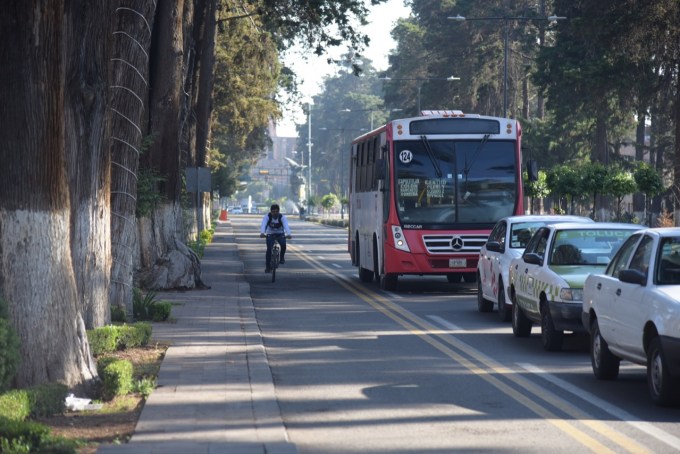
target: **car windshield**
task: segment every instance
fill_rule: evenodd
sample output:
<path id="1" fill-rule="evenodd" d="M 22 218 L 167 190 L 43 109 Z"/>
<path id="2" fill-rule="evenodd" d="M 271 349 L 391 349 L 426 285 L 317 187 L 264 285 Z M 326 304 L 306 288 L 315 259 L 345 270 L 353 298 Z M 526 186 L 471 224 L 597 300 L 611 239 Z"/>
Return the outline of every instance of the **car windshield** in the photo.
<path id="1" fill-rule="evenodd" d="M 657 285 L 680 285 L 680 237 L 669 237 L 662 239 L 659 249 L 659 257 L 657 261 Z"/>
<path id="2" fill-rule="evenodd" d="M 600 266 L 608 264 L 611 259 L 621 245 L 634 231 L 633 229 L 594 229 L 570 229 L 556 232 L 550 253 L 550 265 L 596 265 Z"/>
<path id="3" fill-rule="evenodd" d="M 511 224 L 510 245 L 511 248 L 524 249 L 535 232 L 540 227 L 546 225 L 546 222 L 539 221 L 537 222 L 522 222 Z"/>
<path id="4" fill-rule="evenodd" d="M 494 224 L 498 219 L 513 214 L 517 195 L 515 141 L 479 141 L 427 140 L 424 136 L 422 140 L 396 142 L 396 191 L 399 216 L 403 222 L 422 224 Z"/>

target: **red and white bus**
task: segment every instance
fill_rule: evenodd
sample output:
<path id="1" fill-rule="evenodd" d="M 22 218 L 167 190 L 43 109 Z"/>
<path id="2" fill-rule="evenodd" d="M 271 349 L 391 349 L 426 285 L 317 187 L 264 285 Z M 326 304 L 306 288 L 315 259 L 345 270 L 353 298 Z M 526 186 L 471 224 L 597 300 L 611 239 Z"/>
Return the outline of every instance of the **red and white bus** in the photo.
<path id="1" fill-rule="evenodd" d="M 450 282 L 474 282 L 480 250 L 497 220 L 510 215 L 523 214 L 523 203 L 521 145 L 521 127 L 517 120 L 463 113 L 459 111 L 423 111 L 422 116 L 394 120 L 352 141 L 349 189 L 349 237 L 348 246 L 353 265 L 358 267 L 360 280 L 364 282 L 375 280 L 386 290 L 395 290 L 400 275 L 445 275 Z"/>

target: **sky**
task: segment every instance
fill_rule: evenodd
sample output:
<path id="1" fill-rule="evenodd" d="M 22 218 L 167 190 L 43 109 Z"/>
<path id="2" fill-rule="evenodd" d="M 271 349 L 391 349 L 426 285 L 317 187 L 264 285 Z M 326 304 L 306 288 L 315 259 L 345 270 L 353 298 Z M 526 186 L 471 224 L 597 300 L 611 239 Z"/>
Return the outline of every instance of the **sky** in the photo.
<path id="1" fill-rule="evenodd" d="M 369 23 L 362 31 L 370 37 L 370 45 L 362 54 L 370 59 L 377 70 L 387 69 L 388 64 L 387 55 L 396 45 L 389 34 L 398 19 L 409 15 L 410 9 L 404 5 L 403 0 L 388 0 L 384 3 L 371 8 L 371 12 L 367 18 Z M 335 67 L 328 65 L 326 56 L 318 57 L 312 57 L 307 61 L 298 55 L 291 54 L 283 60 L 293 68 L 303 82 L 300 87 L 303 99 L 307 99 L 321 92 L 322 79 L 335 71 Z M 288 113 L 277 126 L 277 135 L 281 137 L 288 137 L 297 136 L 294 123 L 305 123 L 305 118 L 300 108 L 294 113 Z M 341 54 L 343 49 L 339 49 Z"/>

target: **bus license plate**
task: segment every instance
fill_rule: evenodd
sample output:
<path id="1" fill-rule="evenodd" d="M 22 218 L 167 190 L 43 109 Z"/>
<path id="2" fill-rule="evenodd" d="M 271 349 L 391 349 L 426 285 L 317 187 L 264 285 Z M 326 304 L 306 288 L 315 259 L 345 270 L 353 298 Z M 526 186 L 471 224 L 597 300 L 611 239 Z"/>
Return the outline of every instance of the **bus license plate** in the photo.
<path id="1" fill-rule="evenodd" d="M 465 258 L 451 258 L 453 259 L 449 259 L 449 267 L 452 268 L 463 268 L 467 267 L 467 262 Z"/>

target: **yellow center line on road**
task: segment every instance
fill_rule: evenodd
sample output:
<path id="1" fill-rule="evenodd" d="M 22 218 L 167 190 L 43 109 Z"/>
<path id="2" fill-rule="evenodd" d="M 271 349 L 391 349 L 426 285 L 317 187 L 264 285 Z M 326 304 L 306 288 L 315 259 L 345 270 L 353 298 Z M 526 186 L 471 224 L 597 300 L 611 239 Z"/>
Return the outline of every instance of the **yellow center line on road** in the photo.
<path id="1" fill-rule="evenodd" d="M 318 270 L 327 274 L 343 287 L 400 325 L 499 390 L 546 420 L 592 451 L 599 453 L 609 453 L 618 452 L 609 448 L 577 427 L 575 423 L 567 421 L 532 400 L 497 378 L 493 374 L 502 376 L 518 385 L 522 389 L 557 408 L 575 419 L 578 423 L 587 427 L 609 440 L 627 452 L 640 454 L 652 452 L 624 434 L 597 420 L 548 390 L 522 377 L 515 371 L 504 366 L 448 333 L 420 318 L 414 314 L 391 302 L 382 295 L 341 275 L 336 271 L 321 264 L 302 251 L 296 251 L 305 261 Z M 448 346 L 453 347 L 478 361 L 484 368 L 480 367 Z"/>

